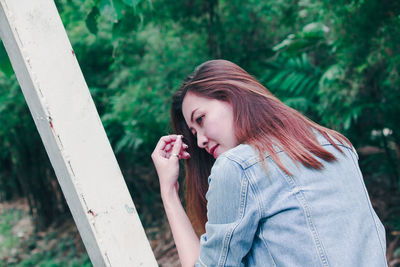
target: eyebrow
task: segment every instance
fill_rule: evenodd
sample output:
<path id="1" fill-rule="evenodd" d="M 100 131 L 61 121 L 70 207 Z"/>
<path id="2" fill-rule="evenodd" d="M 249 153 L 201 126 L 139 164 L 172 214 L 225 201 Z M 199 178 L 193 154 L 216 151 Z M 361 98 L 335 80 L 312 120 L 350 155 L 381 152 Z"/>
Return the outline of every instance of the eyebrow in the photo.
<path id="1" fill-rule="evenodd" d="M 193 122 L 193 119 L 194 113 L 198 110 L 196 109 L 192 111 L 191 116 L 191 122 Z"/>

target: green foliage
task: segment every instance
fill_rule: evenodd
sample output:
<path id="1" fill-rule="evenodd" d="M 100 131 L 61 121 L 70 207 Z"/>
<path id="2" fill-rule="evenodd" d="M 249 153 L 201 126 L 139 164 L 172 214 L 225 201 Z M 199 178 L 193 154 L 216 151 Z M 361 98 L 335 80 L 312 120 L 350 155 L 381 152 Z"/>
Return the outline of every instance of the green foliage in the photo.
<path id="1" fill-rule="evenodd" d="M 78 258 L 74 257 L 74 255 L 67 255 L 67 257 L 62 257 L 66 259 L 61 260 L 55 257 L 60 257 L 56 254 L 64 253 L 65 249 L 63 251 L 61 247 L 60 250 L 43 252 L 44 253 L 36 253 L 25 259 L 16 265 L 16 267 L 28 267 L 32 266 L 45 267 L 89 267 L 93 266 L 90 261 L 89 257 L 86 255 L 82 257 Z"/>
<path id="2" fill-rule="evenodd" d="M 0 255 L 4 253 L 5 252 L 9 252 L 17 243 L 17 241 L 18 237 L 14 236 L 11 231 L 13 225 L 15 225 L 21 217 L 21 211 L 19 210 L 10 209 L 0 215 L 0 235 L 2 239 L 2 241 L 0 244 Z"/>
<path id="3" fill-rule="evenodd" d="M 110 88 L 119 92 L 111 98 L 111 111 L 103 116 L 105 127 L 112 133 L 117 132 L 123 136 L 111 135 L 110 138 L 117 152 L 124 150 L 130 153 L 138 153 L 138 159 L 142 159 L 143 153 L 149 155 L 154 145 L 155 140 L 169 132 L 169 102 L 174 90 L 179 87 L 183 77 L 192 71 L 192 67 L 202 62 L 207 56 L 202 51 L 201 40 L 197 40 L 194 45 L 188 41 L 199 37 L 192 35 L 180 36 L 168 27 L 159 29 L 150 24 L 137 33 L 135 40 L 120 44 L 121 50 L 131 46 L 132 41 L 136 43 L 139 49 L 143 51 L 143 55 L 121 53 L 121 57 L 117 57 L 113 66 L 116 73 Z M 113 127 L 122 127 L 120 131 L 111 128 Z M 180 25 L 173 25 L 174 29 Z M 133 63 L 136 68 L 131 68 Z"/>
<path id="4" fill-rule="evenodd" d="M 379 1 L 371 1 L 329 2 L 323 1 L 314 5 L 304 4 L 300 14 L 316 14 L 313 21 L 305 21 L 306 25 L 299 31 L 288 34 L 286 38 L 272 49 L 278 53 L 268 63 L 267 72 L 263 79 L 268 86 L 288 104 L 304 112 L 320 123 L 343 132 L 350 137 L 357 148 L 370 145 L 381 147 L 385 152 L 385 160 L 381 159 L 388 181 L 394 189 L 400 184 L 399 167 L 399 155 L 395 153 L 399 148 L 399 124 L 395 118 L 400 115 L 397 102 L 400 98 L 398 72 L 400 64 L 398 56 L 399 49 L 398 42 L 400 5 L 392 2 L 382 6 Z M 384 135 L 384 129 L 388 134 Z M 381 136 L 378 139 L 376 133 Z"/>
<path id="5" fill-rule="evenodd" d="M 28 224 L 29 216 L 26 212 L 18 208 L 12 208 L 8 209 L 4 209 L 0 215 L 0 266 L 16 266 L 20 267 L 27 266 L 41 266 L 45 267 L 56 266 L 76 267 L 81 266 L 92 266 L 89 258 L 86 253 L 78 252 L 74 239 L 71 233 L 75 235 L 78 234 L 64 225 L 63 230 L 67 229 L 68 233 L 51 231 L 48 232 L 42 236 L 43 232 L 40 236 L 30 232 Z M 24 220 L 23 225 L 18 225 L 19 220 Z M 16 236 L 15 233 L 20 231 L 23 235 Z M 22 259 L 19 262 L 15 259 Z M 17 254 L 19 251 L 21 254 Z"/>
<path id="6" fill-rule="evenodd" d="M 8 56 L 4 46 L 2 42 L 0 45 L 0 70 L 5 76 L 9 77 L 12 75 L 13 71 L 10 61 L 8 60 Z"/>
<path id="7" fill-rule="evenodd" d="M 279 58 L 267 64 L 268 71 L 260 80 L 265 83 L 269 89 L 277 95 L 284 103 L 294 108 L 302 111 L 310 115 L 315 112 L 314 108 L 317 104 L 316 101 L 318 98 L 318 85 L 321 75 L 319 68 L 313 66 L 305 53 L 304 53 L 297 57 L 289 57 L 285 54 L 279 55 Z"/>
<path id="8" fill-rule="evenodd" d="M 160 136 L 170 133 L 169 118 L 170 99 L 185 77 L 199 64 L 208 59 L 223 58 L 237 63 L 254 75 L 285 103 L 301 111 L 316 122 L 344 133 L 361 152 L 365 147 L 374 148 L 374 153 L 360 153 L 360 163 L 368 184 L 379 183 L 387 194 L 398 194 L 400 185 L 400 106 L 397 102 L 400 98 L 400 1 L 362 0 L 314 1 L 306 0 L 248 1 L 204 0 L 56 0 L 56 4 L 112 145 L 116 153 L 129 187 L 133 191 L 136 205 L 144 206 L 155 199 L 156 184 L 143 173 L 137 174 L 142 167 L 151 165 L 150 154 Z M 56 197 L 59 191 L 53 189 L 55 178 L 48 163 L 40 170 L 38 162 L 48 162 L 35 128 L 3 47 L 0 47 L 0 200 L 6 200 L 16 196 L 23 196 L 30 199 L 32 214 L 35 207 L 42 207 L 37 217 L 47 217 L 40 225 L 48 225 L 54 216 L 66 210 L 55 208 L 64 200 Z M 382 216 L 389 230 L 400 230 L 398 222 L 400 215 L 396 207 L 399 203 L 388 205 L 388 215 Z M 41 187 L 50 189 L 46 194 L 52 201 L 40 197 Z M 37 254 L 34 264 L 38 264 L 43 257 Z"/>

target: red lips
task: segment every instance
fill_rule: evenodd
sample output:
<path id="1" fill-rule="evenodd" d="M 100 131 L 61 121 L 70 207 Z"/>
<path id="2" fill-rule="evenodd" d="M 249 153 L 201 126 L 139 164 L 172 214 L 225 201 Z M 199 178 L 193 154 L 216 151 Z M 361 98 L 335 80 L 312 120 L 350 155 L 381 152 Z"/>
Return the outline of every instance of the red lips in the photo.
<path id="1" fill-rule="evenodd" d="M 218 146 L 219 145 L 216 145 L 210 149 L 209 152 L 212 156 L 213 155 L 214 158 L 216 158 L 215 151 Z"/>

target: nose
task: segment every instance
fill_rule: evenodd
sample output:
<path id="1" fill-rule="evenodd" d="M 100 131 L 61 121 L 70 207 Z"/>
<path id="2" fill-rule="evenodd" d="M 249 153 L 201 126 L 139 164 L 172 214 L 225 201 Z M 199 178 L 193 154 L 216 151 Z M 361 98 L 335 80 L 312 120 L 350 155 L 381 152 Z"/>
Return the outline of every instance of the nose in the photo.
<path id="1" fill-rule="evenodd" d="M 205 148 L 208 142 L 208 138 L 203 134 L 199 132 L 197 134 L 197 141 L 198 147 L 203 148 Z"/>

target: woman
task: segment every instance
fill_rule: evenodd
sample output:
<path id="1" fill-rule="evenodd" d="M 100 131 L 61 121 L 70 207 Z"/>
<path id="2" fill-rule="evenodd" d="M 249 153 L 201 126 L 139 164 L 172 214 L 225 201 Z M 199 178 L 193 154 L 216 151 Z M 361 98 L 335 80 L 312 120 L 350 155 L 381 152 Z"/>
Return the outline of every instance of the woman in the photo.
<path id="1" fill-rule="evenodd" d="M 245 71 L 233 63 L 223 60 L 212 60 L 202 64 L 185 81 L 173 98 L 171 113 L 175 134 L 162 137 L 151 155 L 159 177 L 162 199 L 175 241 L 182 266 L 387 266 L 385 258 L 385 231 L 370 203 L 357 162 L 357 155 L 351 144 L 343 135 L 314 123 L 276 98 L 264 87 Z M 188 217 L 178 195 L 179 158 L 185 160 Z M 197 234 L 202 234 L 199 241 Z"/>

